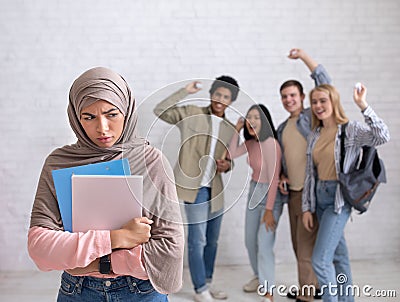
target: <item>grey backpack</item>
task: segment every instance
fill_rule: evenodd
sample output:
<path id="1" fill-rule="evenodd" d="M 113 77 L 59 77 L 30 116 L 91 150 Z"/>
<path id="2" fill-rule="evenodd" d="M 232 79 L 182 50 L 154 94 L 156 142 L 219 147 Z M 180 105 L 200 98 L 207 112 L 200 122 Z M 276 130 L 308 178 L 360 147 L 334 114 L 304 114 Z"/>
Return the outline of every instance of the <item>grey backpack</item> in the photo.
<path id="1" fill-rule="evenodd" d="M 349 173 L 343 173 L 343 166 L 345 155 L 345 132 L 347 125 L 347 123 L 342 126 L 341 136 L 340 137 L 341 141 L 340 164 L 339 182 L 344 199 L 354 207 L 361 214 L 367 211 L 373 197 L 380 183 L 386 183 L 386 174 L 383 162 L 379 157 L 376 148 L 371 146 L 363 146 L 360 151 L 360 157 L 354 162 L 350 168 Z"/>

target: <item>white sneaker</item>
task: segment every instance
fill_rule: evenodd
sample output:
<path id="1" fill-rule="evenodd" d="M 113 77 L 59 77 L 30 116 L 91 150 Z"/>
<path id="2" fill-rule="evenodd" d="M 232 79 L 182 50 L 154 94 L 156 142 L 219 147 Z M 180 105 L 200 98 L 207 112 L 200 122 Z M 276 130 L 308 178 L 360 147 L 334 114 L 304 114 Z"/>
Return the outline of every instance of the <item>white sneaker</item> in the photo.
<path id="1" fill-rule="evenodd" d="M 212 297 L 209 290 L 206 290 L 200 293 L 196 293 L 194 296 L 194 301 L 197 302 L 210 302 L 215 301 Z"/>
<path id="2" fill-rule="evenodd" d="M 211 295 L 214 299 L 223 300 L 228 298 L 228 294 L 221 290 L 216 288 L 214 285 L 210 285 L 209 287 L 209 291 Z"/>
<path id="3" fill-rule="evenodd" d="M 254 276 L 250 281 L 243 286 L 243 291 L 246 292 L 250 293 L 251 292 L 256 292 L 258 288 L 259 284 L 259 282 L 258 277 Z"/>

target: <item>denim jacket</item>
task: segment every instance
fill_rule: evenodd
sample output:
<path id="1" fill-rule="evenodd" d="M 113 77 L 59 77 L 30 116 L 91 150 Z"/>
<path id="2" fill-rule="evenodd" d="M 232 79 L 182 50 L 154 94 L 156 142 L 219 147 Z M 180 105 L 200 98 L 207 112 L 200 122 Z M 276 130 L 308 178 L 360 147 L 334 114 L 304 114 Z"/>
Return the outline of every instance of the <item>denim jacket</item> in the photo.
<path id="1" fill-rule="evenodd" d="M 306 108 L 301 112 L 297 121 L 297 125 L 296 126 L 298 130 L 303 136 L 306 140 L 311 130 L 311 108 Z M 312 73 L 311 77 L 314 81 L 316 86 L 323 84 L 331 84 L 332 80 L 324 67 L 320 63 Z M 277 130 L 277 138 L 280 144 L 283 156 L 282 157 L 282 162 L 281 173 L 287 177 L 287 168 L 285 160 L 284 152 L 284 148 L 282 139 L 283 131 L 287 124 L 288 120 L 287 118 L 283 123 L 280 124 Z"/>

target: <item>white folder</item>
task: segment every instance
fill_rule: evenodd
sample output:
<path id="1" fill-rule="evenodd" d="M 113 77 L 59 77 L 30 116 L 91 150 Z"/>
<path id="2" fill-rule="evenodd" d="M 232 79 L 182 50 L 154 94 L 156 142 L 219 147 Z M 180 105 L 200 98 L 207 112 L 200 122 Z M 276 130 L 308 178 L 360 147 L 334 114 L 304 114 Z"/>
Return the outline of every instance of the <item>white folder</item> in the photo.
<path id="1" fill-rule="evenodd" d="M 142 216 L 143 182 L 143 177 L 135 175 L 124 176 L 120 175 L 72 175 L 72 228 L 73 232 L 85 232 L 89 230 L 112 230 L 120 228 L 131 219 Z"/>

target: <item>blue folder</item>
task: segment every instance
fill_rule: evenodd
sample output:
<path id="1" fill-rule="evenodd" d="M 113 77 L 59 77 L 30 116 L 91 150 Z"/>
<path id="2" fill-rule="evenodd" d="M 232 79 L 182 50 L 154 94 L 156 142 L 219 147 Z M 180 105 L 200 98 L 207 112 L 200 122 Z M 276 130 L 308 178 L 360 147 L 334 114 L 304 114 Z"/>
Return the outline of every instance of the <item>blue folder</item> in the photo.
<path id="1" fill-rule="evenodd" d="M 52 171 L 52 175 L 54 183 L 61 216 L 63 222 L 64 230 L 67 231 L 72 232 L 72 185 L 71 178 L 73 174 L 78 175 L 131 175 L 128 159 L 116 160 L 98 163 L 55 170 Z"/>

